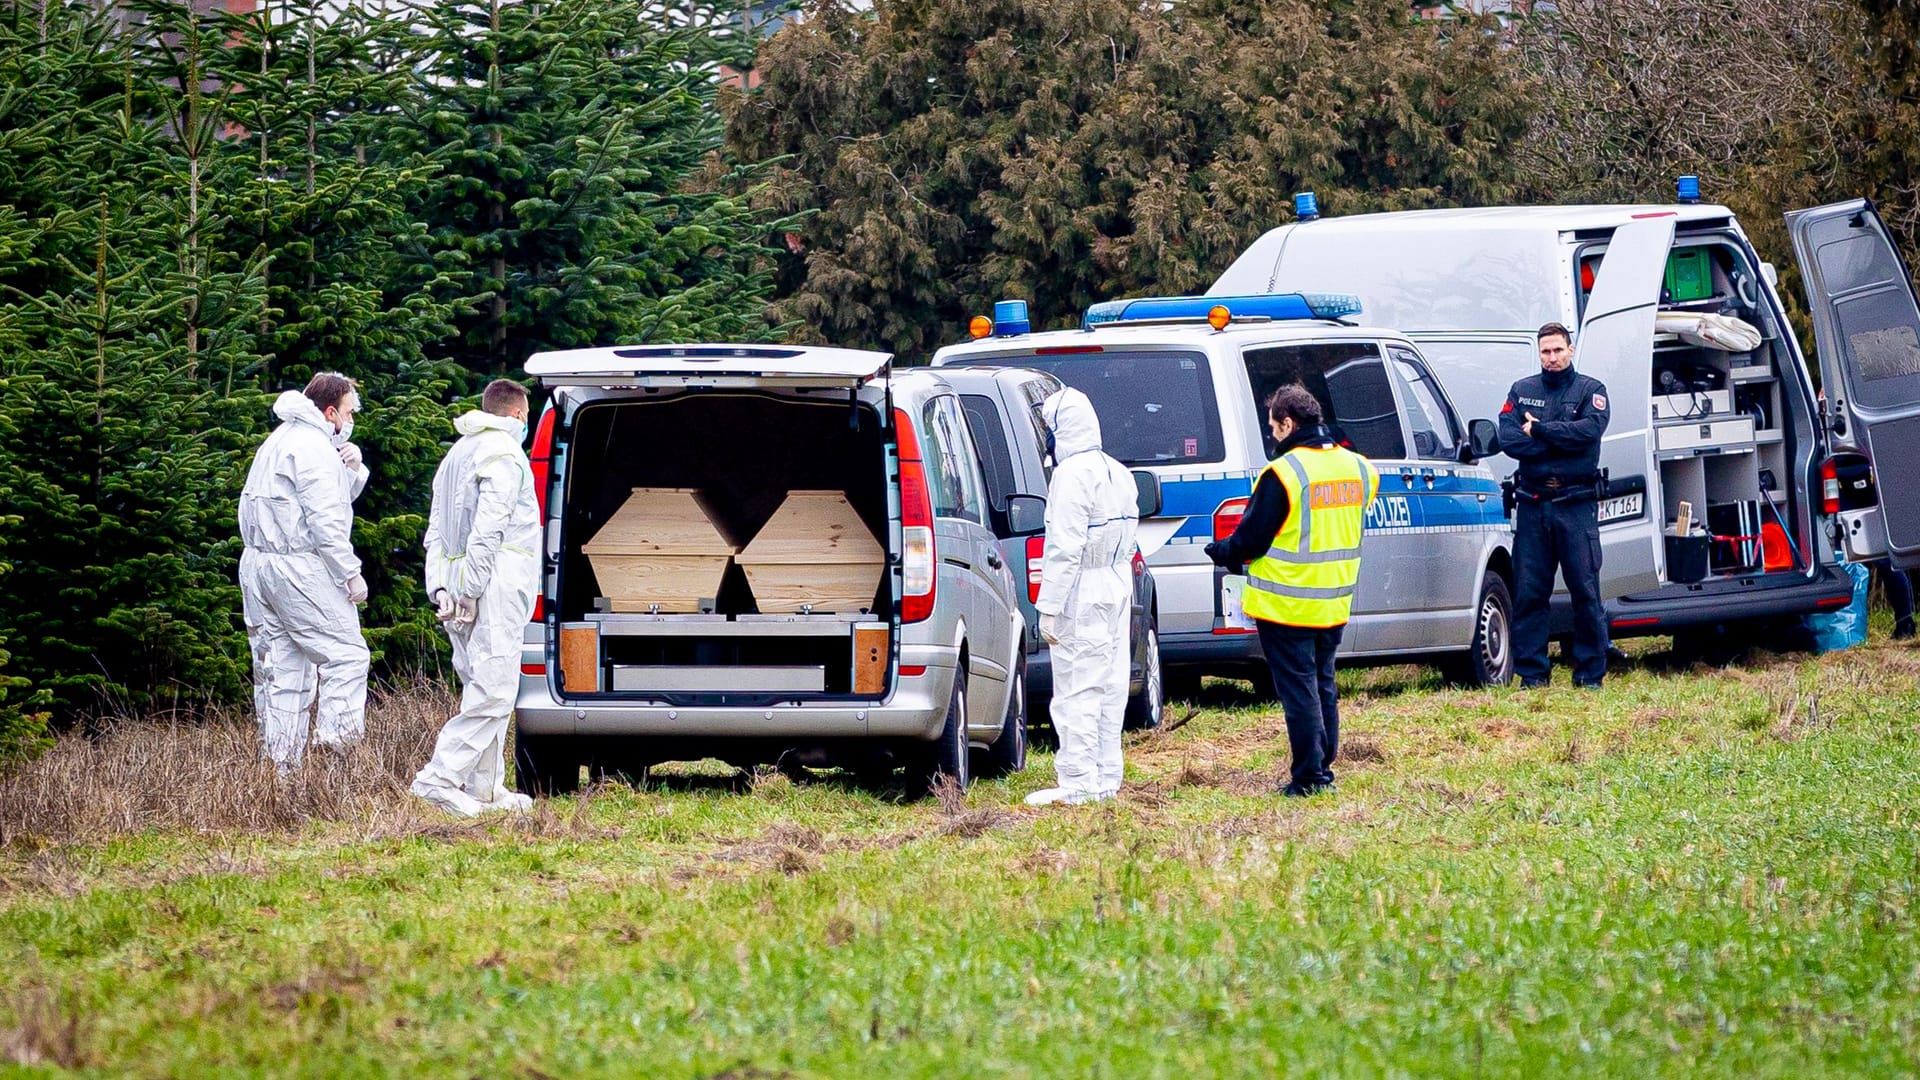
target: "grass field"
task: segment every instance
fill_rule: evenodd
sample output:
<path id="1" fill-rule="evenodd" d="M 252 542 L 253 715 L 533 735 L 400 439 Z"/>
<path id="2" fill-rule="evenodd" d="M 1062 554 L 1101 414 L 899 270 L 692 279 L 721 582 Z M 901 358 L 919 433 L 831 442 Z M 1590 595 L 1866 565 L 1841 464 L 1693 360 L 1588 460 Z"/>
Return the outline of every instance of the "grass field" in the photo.
<path id="1" fill-rule="evenodd" d="M 1279 712 L 1217 682 L 1199 702 L 1169 707 L 1177 729 L 1132 738 L 1126 795 L 1108 806 L 1027 810 L 1019 797 L 1051 779 L 1045 755 L 1017 778 L 927 803 L 769 774 L 743 786 L 696 767 L 634 791 L 606 786 L 508 822 L 454 823 L 405 800 L 397 786 L 441 702 L 383 702 L 365 783 L 337 797 L 282 793 L 251 804 L 245 767 L 208 770 L 207 795 L 98 793 L 56 806 L 46 779 L 127 769 L 143 740 L 227 737 L 171 728 L 105 750 L 67 744 L 0 790 L 0 1060 L 131 1075 L 775 1076 L 1898 1076 L 1920 1072 L 1920 807 L 1920 649 L 1880 645 L 1822 658 L 1752 656 L 1727 669 L 1668 670 L 1652 651 L 1600 693 L 1443 690 L 1416 668 L 1345 672 L 1347 747 L 1337 795 L 1299 802 L 1274 793 L 1287 754 Z"/>

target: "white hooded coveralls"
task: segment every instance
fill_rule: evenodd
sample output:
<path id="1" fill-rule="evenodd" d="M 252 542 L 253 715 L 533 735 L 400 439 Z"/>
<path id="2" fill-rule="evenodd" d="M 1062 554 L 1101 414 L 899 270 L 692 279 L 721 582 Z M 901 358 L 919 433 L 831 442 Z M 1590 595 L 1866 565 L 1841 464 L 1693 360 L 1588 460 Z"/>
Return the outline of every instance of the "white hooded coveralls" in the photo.
<path id="1" fill-rule="evenodd" d="M 447 722 L 437 738 L 434 755 L 413 781 L 412 792 L 455 812 L 471 814 L 484 810 L 525 807 L 530 800 L 505 788 L 504 746 L 518 688 L 523 635 L 532 614 L 539 582 L 541 529 L 530 463 L 520 443 L 525 427 L 515 419 L 472 410 L 454 422 L 460 437 L 436 471 L 426 545 L 425 582 L 429 598 L 444 587 L 453 597 L 477 600 L 477 617 L 464 629 L 448 624 L 455 670 L 462 682 L 461 711 Z"/>
<path id="2" fill-rule="evenodd" d="M 347 582 L 362 571 L 351 547 L 351 493 L 357 490 L 333 443 L 335 428 L 303 393 L 287 390 L 272 407 L 281 422 L 255 454 L 241 495 L 238 519 L 244 545 L 239 574 L 255 684 L 255 707 L 265 755 L 285 769 L 299 765 L 308 738 L 307 709 L 313 698 L 317 667 L 318 705 L 314 739 L 321 744 L 339 745 L 358 741 L 364 734 L 369 651 L 361 634 L 357 610 L 347 597 Z"/>
<path id="3" fill-rule="evenodd" d="M 1128 623 L 1132 592 L 1131 567 L 1138 523 L 1136 486 L 1128 468 L 1101 451 L 1100 424 L 1089 400 L 1079 391 L 1068 387 L 1048 397 L 1041 405 L 1042 419 L 1053 434 L 1055 465 L 1049 485 L 1042 582 L 1036 607 L 1041 614 L 1055 616 L 1058 641 L 1051 646 L 1053 689 L 1050 714 L 1060 745 L 1056 756 L 1057 786 L 1076 799 L 1118 792 L 1122 776 L 1121 738 L 1129 674 Z"/>

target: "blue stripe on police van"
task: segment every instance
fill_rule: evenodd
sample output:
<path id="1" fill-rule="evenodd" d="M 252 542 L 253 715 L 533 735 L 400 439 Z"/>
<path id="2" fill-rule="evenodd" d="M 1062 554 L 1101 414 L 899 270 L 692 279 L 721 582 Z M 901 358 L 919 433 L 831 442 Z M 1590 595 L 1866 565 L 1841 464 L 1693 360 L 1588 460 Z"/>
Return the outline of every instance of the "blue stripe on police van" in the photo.
<path id="1" fill-rule="evenodd" d="M 1433 487 L 1427 487 L 1427 474 L 1416 469 L 1409 474 L 1393 464 L 1376 465 L 1382 481 L 1374 509 L 1367 514 L 1366 532 L 1459 532 L 1509 528 L 1501 504 L 1499 483 L 1489 476 L 1440 472 L 1432 473 Z M 1242 472 L 1162 476 L 1162 517 L 1186 519 L 1166 544 L 1203 544 L 1212 541 L 1212 513 L 1226 500 L 1249 496 L 1260 469 Z"/>

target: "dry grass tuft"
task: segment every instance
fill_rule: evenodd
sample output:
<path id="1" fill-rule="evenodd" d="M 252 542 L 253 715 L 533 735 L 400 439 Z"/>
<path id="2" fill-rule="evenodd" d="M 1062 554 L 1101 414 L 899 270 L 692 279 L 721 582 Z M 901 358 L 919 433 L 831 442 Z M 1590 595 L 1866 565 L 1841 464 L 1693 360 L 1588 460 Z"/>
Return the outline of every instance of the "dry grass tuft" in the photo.
<path id="1" fill-rule="evenodd" d="M 1370 736 L 1350 736 L 1343 737 L 1340 744 L 1336 763 L 1343 763 L 1349 766 L 1364 764 L 1381 764 L 1387 760 L 1387 755 L 1378 740 Z"/>
<path id="2" fill-rule="evenodd" d="M 1211 762 L 1197 763 L 1186 761 L 1174 781 L 1175 786 L 1216 787 L 1238 796 L 1248 796 L 1274 793 L 1284 786 L 1285 781 L 1271 774 L 1255 770 L 1221 767 Z"/>
<path id="3" fill-rule="evenodd" d="M 95 734 L 66 733 L 47 754 L 0 775 L 0 848 L 87 844 L 151 830 L 261 833 L 296 829 L 310 821 L 365 821 L 373 832 L 413 835 L 451 827 L 461 836 L 465 829 L 412 804 L 406 787 L 431 754 L 438 727 L 458 708 L 454 696 L 438 684 L 425 684 L 376 693 L 370 697 L 367 740 L 345 753 L 316 748 L 284 782 L 259 754 L 257 729 L 248 711 L 221 712 L 198 722 L 118 720 Z"/>
<path id="4" fill-rule="evenodd" d="M 12 1022 L 0 1026 L 0 1062 L 26 1066 L 50 1066 L 66 1069 L 84 1068 L 93 1062 L 86 1045 L 91 1032 L 91 1023 L 74 1002 L 60 1000 L 51 989 L 37 979 L 31 978 L 12 992 L 8 1004 Z"/>

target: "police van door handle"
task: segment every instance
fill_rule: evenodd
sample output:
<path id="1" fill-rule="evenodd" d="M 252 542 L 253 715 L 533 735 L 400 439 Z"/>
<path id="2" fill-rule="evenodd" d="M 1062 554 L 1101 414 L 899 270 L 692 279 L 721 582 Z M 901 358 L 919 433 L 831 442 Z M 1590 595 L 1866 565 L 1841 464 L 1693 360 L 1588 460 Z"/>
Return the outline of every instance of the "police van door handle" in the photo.
<path id="1" fill-rule="evenodd" d="M 1433 490 L 1435 484 L 1436 476 L 1434 470 L 1430 468 L 1420 470 L 1422 477 L 1428 490 Z"/>

